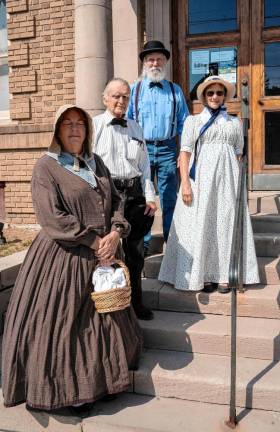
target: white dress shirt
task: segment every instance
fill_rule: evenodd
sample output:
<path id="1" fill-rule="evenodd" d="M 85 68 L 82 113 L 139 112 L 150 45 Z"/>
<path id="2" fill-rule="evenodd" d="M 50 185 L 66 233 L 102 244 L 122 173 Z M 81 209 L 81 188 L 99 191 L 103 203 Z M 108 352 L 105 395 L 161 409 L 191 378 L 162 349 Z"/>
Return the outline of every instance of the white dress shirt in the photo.
<path id="1" fill-rule="evenodd" d="M 107 109 L 104 113 L 93 118 L 94 137 L 93 144 L 93 151 L 101 157 L 111 174 L 112 178 L 125 179 L 129 179 L 140 176 L 143 192 L 147 201 L 155 201 L 155 193 L 153 184 L 151 181 L 149 156 L 143 136 L 142 128 L 133 120 L 127 118 L 127 128 L 120 125 L 112 125 L 111 122 L 114 117 Z"/>

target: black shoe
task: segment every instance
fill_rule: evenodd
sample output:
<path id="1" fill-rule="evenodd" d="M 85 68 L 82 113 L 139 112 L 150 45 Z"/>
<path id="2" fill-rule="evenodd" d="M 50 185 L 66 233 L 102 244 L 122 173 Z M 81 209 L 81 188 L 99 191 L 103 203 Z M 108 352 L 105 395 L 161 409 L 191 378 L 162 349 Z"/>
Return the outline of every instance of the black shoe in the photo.
<path id="1" fill-rule="evenodd" d="M 227 286 L 229 285 L 220 285 L 219 283 L 218 288 L 218 292 L 224 294 L 228 293 L 232 290 Z"/>
<path id="2" fill-rule="evenodd" d="M 152 320 L 154 317 L 153 312 L 149 309 L 142 305 L 135 308 L 134 308 L 137 318 L 141 320 Z"/>
<path id="3" fill-rule="evenodd" d="M 204 287 L 202 290 L 203 292 L 210 293 L 214 292 L 216 289 L 217 288 L 215 284 L 211 283 L 206 283 L 205 282 Z"/>
<path id="4" fill-rule="evenodd" d="M 93 408 L 93 403 L 86 403 L 80 406 L 69 406 L 69 409 L 71 413 L 73 416 L 77 416 L 83 418 L 85 418 L 89 416 Z"/>

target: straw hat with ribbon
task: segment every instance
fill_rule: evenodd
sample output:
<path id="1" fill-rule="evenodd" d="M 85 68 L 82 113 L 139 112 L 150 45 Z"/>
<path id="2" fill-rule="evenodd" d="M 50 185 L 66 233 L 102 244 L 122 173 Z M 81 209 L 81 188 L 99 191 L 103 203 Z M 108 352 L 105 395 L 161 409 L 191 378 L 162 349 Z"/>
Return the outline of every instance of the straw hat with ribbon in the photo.
<path id="1" fill-rule="evenodd" d="M 216 75 L 213 75 L 208 77 L 198 86 L 197 91 L 197 97 L 204 105 L 205 103 L 204 91 L 210 86 L 214 84 L 219 84 L 226 88 L 225 102 L 226 102 L 233 98 L 233 97 L 235 93 L 235 85 L 226 80 L 222 79 L 221 77 Z"/>

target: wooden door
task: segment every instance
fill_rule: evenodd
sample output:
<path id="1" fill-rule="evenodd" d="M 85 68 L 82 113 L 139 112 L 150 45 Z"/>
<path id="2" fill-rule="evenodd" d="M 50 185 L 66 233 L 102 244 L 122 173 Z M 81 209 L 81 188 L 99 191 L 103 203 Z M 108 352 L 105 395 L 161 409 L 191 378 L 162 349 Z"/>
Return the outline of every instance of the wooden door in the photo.
<path id="1" fill-rule="evenodd" d="M 251 54 L 251 143 L 250 147 L 251 175 L 252 188 L 256 190 L 280 190 L 280 2 L 273 0 L 264 1 L 262 0 L 252 0 L 251 27 Z"/>
<path id="2" fill-rule="evenodd" d="M 214 0 L 177 0 L 172 2 L 173 56 L 173 67 L 174 79 L 182 86 L 188 101 L 192 113 L 197 113 L 201 111 L 202 107 L 195 97 L 196 90 L 194 85 L 210 74 L 218 74 L 236 84 L 236 95 L 227 105 L 229 113 L 240 116 L 244 116 L 244 104 L 242 100 L 244 84 L 248 83 L 249 97 L 249 122 L 248 145 L 249 169 L 249 185 L 251 189 L 280 190 L 280 153 L 274 139 L 278 126 L 278 113 L 280 116 L 280 95 L 264 94 L 278 91 L 276 87 L 267 92 L 267 79 L 270 68 L 268 58 L 273 57 L 271 53 L 280 49 L 277 44 L 280 39 L 280 27 L 268 25 L 277 23 L 278 7 L 275 0 Z M 273 65 L 277 71 L 277 60 Z M 280 66 L 279 68 L 279 90 L 280 88 Z"/>

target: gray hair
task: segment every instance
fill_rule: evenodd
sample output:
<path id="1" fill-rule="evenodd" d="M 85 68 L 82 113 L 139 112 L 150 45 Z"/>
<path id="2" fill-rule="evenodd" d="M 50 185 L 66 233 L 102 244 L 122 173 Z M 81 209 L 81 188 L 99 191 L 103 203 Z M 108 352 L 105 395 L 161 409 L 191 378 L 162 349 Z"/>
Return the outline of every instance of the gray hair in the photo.
<path id="1" fill-rule="evenodd" d="M 108 82 L 103 92 L 103 96 L 108 96 L 108 91 L 110 87 L 110 85 L 114 82 L 120 82 L 118 83 L 125 85 L 128 89 L 130 94 L 130 86 L 128 82 L 124 79 L 116 77 L 115 77 L 108 81 Z"/>

